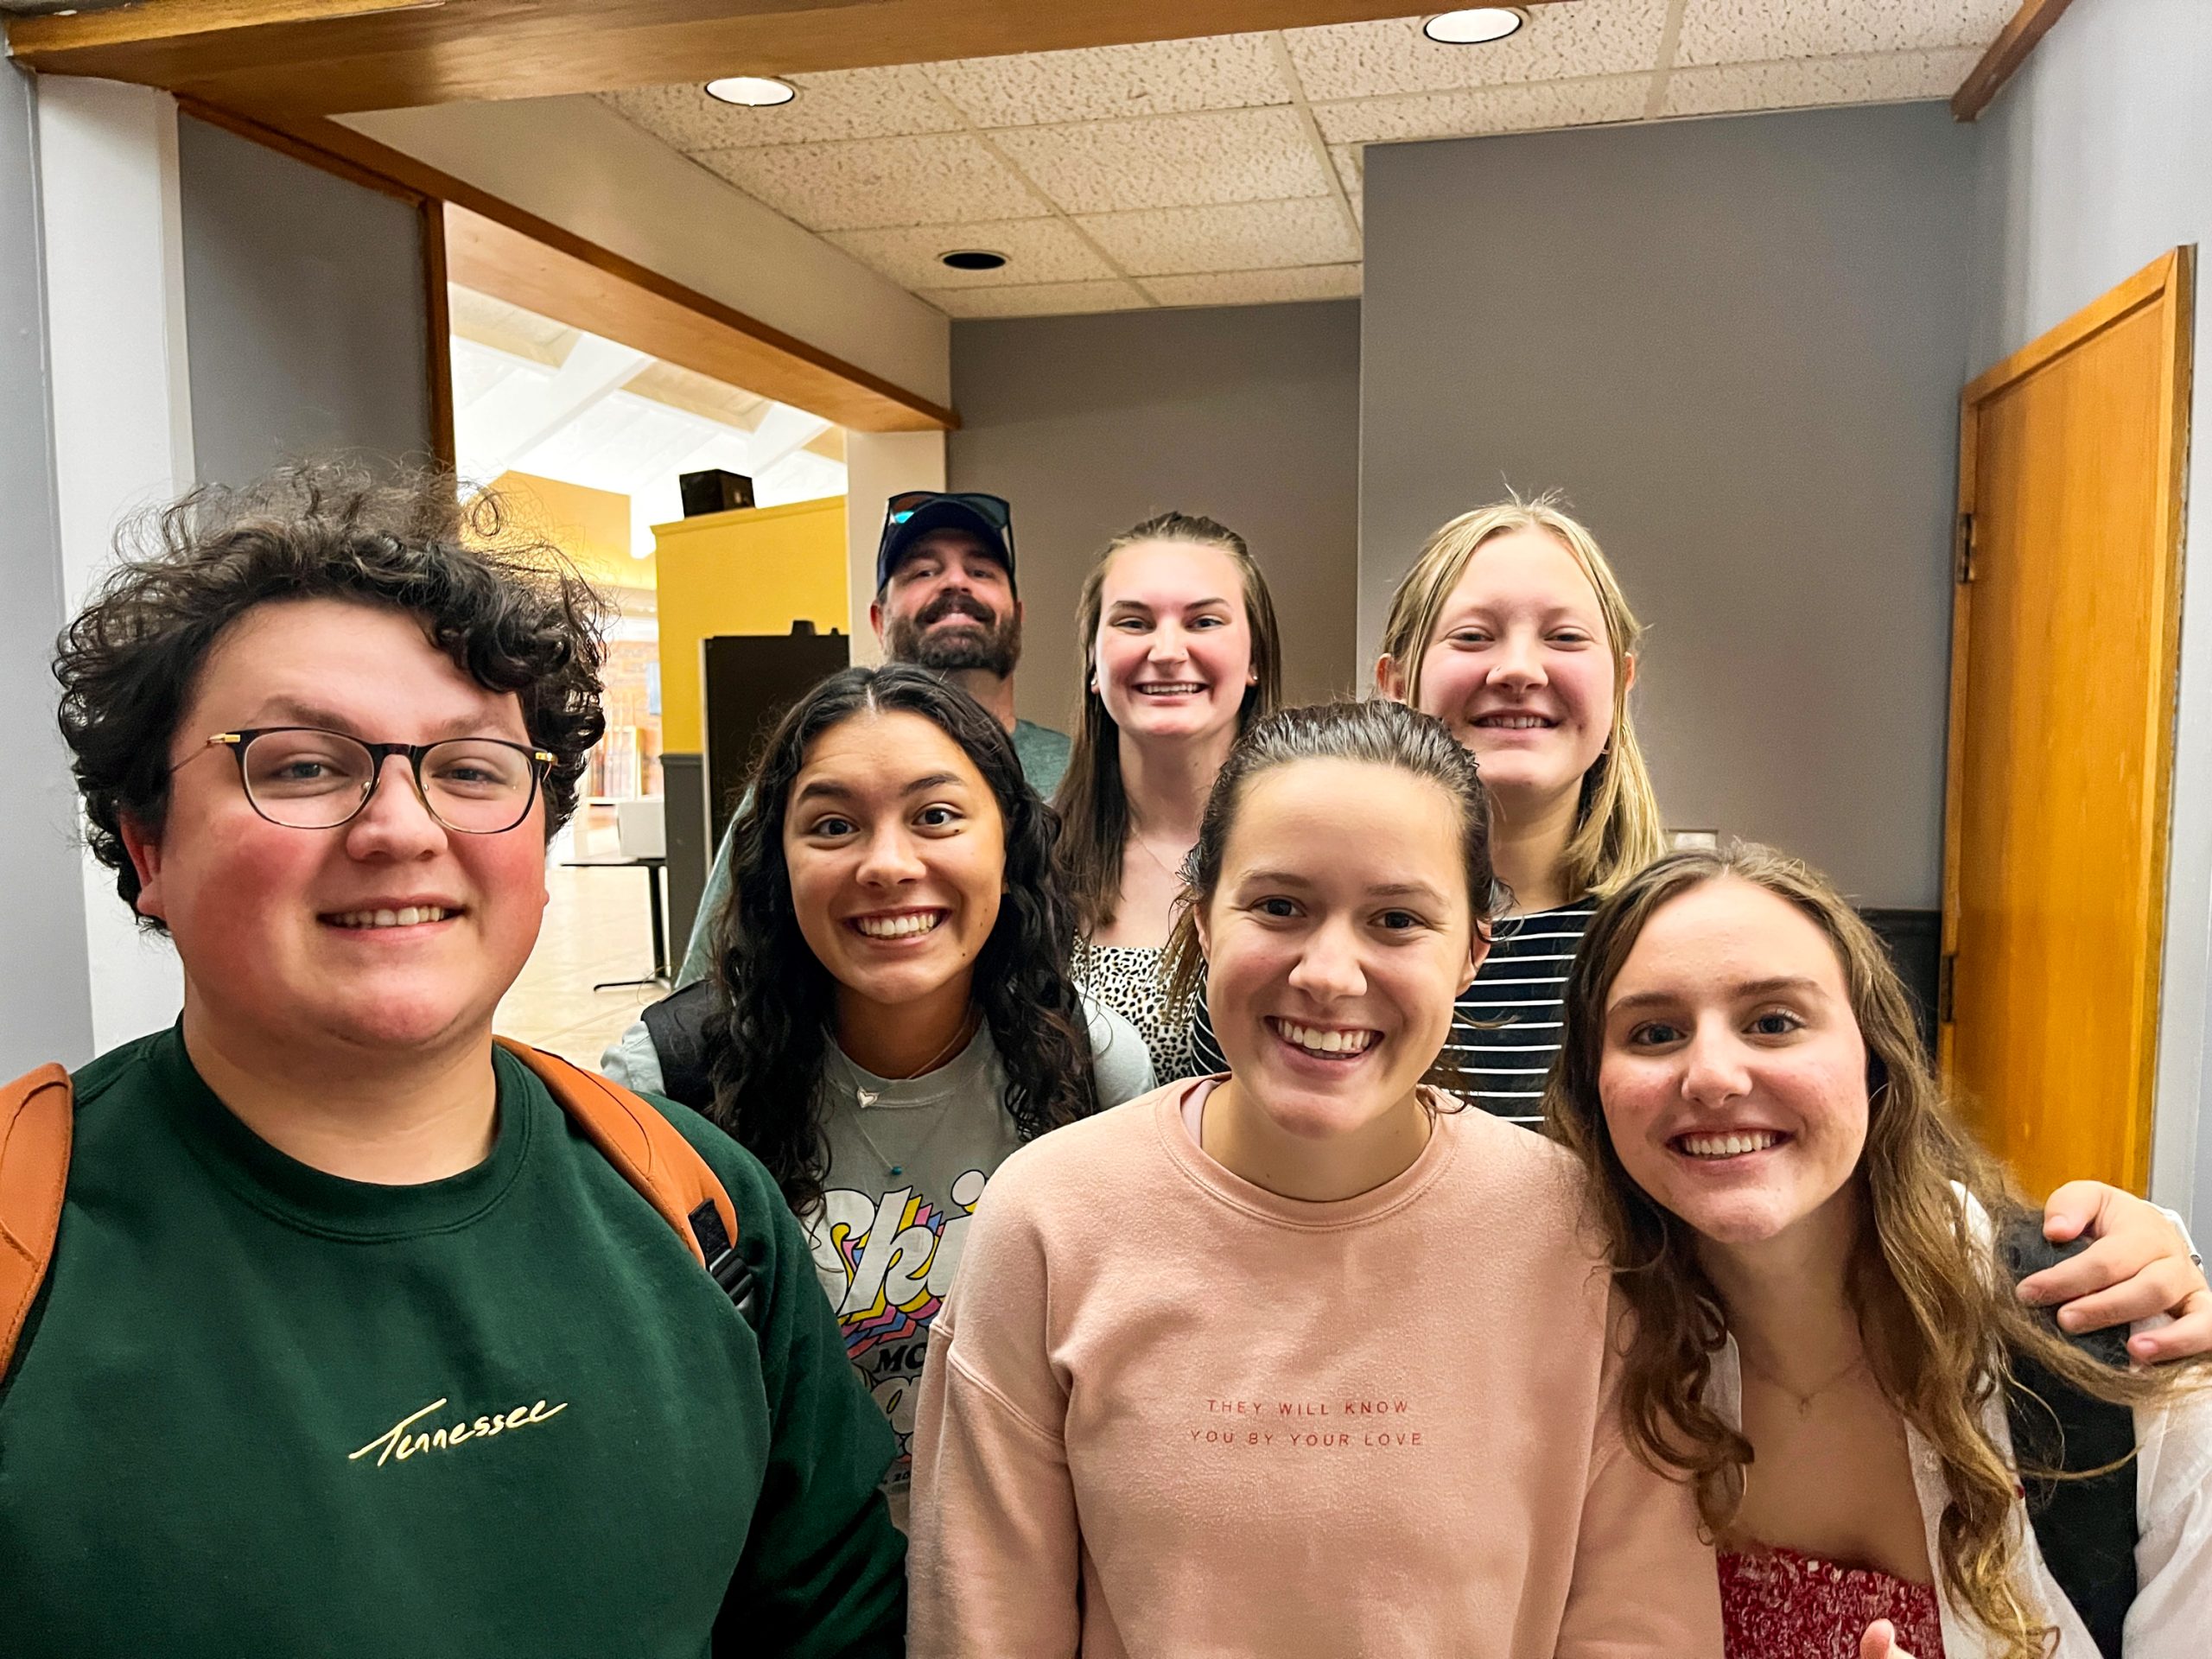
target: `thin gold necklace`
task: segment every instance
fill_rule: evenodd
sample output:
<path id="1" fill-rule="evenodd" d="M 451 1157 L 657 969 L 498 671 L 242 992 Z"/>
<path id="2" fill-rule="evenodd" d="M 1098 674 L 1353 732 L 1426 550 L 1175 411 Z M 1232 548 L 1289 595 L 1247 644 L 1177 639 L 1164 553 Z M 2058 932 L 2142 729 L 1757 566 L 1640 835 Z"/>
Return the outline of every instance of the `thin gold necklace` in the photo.
<path id="1" fill-rule="evenodd" d="M 1179 868 L 1171 866 L 1162 860 L 1141 832 L 1132 830 L 1131 836 L 1160 871 L 1173 881 L 1180 882 L 1185 879 Z"/>
<path id="2" fill-rule="evenodd" d="M 1743 1368 L 1781 1390 L 1795 1403 L 1801 1420 L 1809 1417 L 1814 1401 L 1844 1381 L 1867 1363 L 1868 1357 L 1863 1350 L 1857 1357 L 1808 1392 L 1802 1392 L 1766 1367 L 1754 1361 L 1740 1340 L 1738 1344 L 1738 1359 Z"/>

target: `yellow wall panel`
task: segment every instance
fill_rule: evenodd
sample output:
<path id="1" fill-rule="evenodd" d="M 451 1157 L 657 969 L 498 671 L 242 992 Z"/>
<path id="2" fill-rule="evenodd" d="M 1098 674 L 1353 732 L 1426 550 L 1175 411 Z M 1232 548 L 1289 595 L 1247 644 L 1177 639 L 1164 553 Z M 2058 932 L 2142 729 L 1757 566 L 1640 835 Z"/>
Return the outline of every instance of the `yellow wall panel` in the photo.
<path id="1" fill-rule="evenodd" d="M 767 508 L 741 509 L 656 526 L 664 745 L 671 752 L 699 752 L 702 746 L 701 647 L 704 638 L 727 634 L 788 634 L 795 620 L 810 620 L 820 632 L 847 627 L 848 601 L 845 499 L 836 497 Z"/>
<path id="2" fill-rule="evenodd" d="M 656 583 L 655 559 L 631 557 L 631 497 L 521 472 L 507 471 L 493 480 L 490 488 L 533 528 L 556 542 L 575 563 L 587 580 L 601 588 L 652 588 Z"/>

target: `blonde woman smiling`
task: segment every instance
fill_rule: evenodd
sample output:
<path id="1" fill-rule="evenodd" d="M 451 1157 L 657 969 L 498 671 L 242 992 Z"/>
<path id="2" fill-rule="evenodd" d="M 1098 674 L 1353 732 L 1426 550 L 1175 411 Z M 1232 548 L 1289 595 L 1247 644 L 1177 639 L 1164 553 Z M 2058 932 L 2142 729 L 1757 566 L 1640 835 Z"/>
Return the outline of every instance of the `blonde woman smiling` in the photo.
<path id="1" fill-rule="evenodd" d="M 1440 717 L 1477 759 L 1493 803 L 1496 867 L 1507 904 L 1485 970 L 1465 998 L 1442 1058 L 1471 1103 L 1532 1126 L 1541 1115 L 1543 1084 L 1560 1038 L 1559 995 L 1573 952 L 1596 902 L 1664 849 L 1661 815 L 1628 709 L 1642 630 L 1596 537 L 1548 497 L 1493 504 L 1455 518 L 1434 534 L 1395 592 L 1375 676 L 1379 691 Z"/>

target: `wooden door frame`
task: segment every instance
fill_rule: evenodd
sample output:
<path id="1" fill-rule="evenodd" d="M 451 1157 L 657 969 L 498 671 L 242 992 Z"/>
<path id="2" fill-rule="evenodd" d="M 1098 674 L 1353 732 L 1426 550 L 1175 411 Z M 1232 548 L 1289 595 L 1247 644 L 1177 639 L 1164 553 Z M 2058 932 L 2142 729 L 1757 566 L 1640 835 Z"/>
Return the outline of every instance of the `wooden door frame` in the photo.
<path id="1" fill-rule="evenodd" d="M 2152 962 L 2139 1046 L 2142 1071 L 2136 1083 L 2155 1116 L 2167 865 L 2171 834 L 2171 797 L 2179 660 L 2185 496 L 2194 340 L 2195 247 L 2182 245 L 2165 253 L 2067 320 L 1977 376 L 1962 391 L 1947 752 L 1941 946 L 1947 971 L 1956 953 L 1960 918 L 1959 866 L 1962 830 L 1964 747 L 1974 584 L 1970 579 L 1980 406 L 2146 307 L 2169 300 L 2161 356 L 2167 375 L 2157 439 L 2165 457 L 2155 516 L 2157 543 L 2163 569 L 2158 586 L 2159 683 L 2149 743 L 2147 823 L 2159 827 L 2145 880 L 2149 892 L 2137 894 L 2147 914 Z M 1953 1081 L 1955 1030 L 1948 1007 L 1940 1010 L 1938 1064 L 1946 1084 Z M 2146 1191 L 2152 1135 L 2145 1135 L 2133 1154 L 2126 1185 Z"/>

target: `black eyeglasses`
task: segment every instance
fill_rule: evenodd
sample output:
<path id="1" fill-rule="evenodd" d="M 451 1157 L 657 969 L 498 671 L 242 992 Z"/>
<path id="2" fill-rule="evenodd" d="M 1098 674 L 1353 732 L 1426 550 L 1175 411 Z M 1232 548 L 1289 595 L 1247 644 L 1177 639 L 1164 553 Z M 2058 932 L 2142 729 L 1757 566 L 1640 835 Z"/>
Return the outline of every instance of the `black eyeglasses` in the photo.
<path id="1" fill-rule="evenodd" d="M 923 508 L 939 502 L 954 502 L 968 507 L 1001 534 L 1010 533 L 1010 504 L 1002 498 L 986 493 L 909 491 L 891 497 L 887 505 L 886 530 L 905 523 Z"/>
<path id="2" fill-rule="evenodd" d="M 448 830 L 472 835 L 500 834 L 523 823 L 533 804 L 544 773 L 556 758 L 551 753 L 490 737 L 463 737 L 421 745 L 369 742 L 316 727 L 280 727 L 219 733 L 207 739 L 207 747 L 227 747 L 236 759 L 247 798 L 259 817 L 281 826 L 312 830 L 340 827 L 359 815 L 374 794 L 389 756 L 407 758 L 416 792 L 432 817 Z"/>

